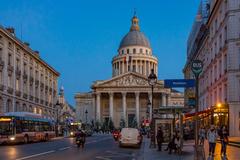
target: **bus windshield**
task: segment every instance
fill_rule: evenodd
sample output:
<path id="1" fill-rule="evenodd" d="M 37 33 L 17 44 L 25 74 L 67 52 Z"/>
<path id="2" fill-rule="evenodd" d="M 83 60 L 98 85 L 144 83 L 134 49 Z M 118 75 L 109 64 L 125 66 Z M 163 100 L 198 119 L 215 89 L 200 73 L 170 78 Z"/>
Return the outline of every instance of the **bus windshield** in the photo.
<path id="1" fill-rule="evenodd" d="M 12 121 L 0 121 L 0 135 L 12 135 L 13 134 L 13 130 Z"/>

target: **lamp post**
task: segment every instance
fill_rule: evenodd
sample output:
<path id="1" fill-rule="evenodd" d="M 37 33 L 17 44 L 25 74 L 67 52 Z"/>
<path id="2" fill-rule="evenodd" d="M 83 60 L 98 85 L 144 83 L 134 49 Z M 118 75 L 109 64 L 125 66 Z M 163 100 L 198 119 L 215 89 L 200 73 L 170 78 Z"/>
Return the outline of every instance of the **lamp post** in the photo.
<path id="1" fill-rule="evenodd" d="M 85 112 L 86 120 L 86 125 L 87 123 L 87 116 L 88 112 L 86 108 Z"/>
<path id="2" fill-rule="evenodd" d="M 154 74 L 154 69 L 151 69 L 151 72 L 149 76 L 148 77 L 148 82 L 151 87 L 152 91 L 152 101 L 151 105 L 152 103 L 151 109 L 152 107 L 151 112 L 152 110 L 151 115 L 152 116 L 151 123 L 151 133 L 152 131 L 151 136 L 151 143 L 150 147 L 153 145 L 154 148 L 156 148 L 155 137 L 155 123 L 154 119 L 153 106 L 153 90 L 155 85 L 157 81 L 157 77 L 155 73 Z"/>
<path id="3" fill-rule="evenodd" d="M 60 104 L 58 100 L 55 105 L 57 114 L 56 117 L 56 124 L 55 129 L 56 135 L 58 138 L 59 132 L 58 134 L 59 122 L 59 110 Z"/>

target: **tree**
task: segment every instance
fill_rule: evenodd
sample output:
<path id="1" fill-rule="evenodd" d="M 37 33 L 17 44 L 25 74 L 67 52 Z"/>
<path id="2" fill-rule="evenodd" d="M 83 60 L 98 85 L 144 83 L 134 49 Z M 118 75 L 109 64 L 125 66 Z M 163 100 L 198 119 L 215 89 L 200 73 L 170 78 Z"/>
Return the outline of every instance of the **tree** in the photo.
<path id="1" fill-rule="evenodd" d="M 109 117 L 108 125 L 108 129 L 109 127 L 110 131 L 113 131 L 115 129 L 114 124 L 111 117 L 110 119 Z"/>
<path id="2" fill-rule="evenodd" d="M 126 123 L 124 119 L 122 118 L 121 117 L 120 124 L 120 128 L 124 128 L 126 125 Z"/>
<path id="3" fill-rule="evenodd" d="M 136 118 L 134 118 L 131 124 L 131 127 L 134 128 L 138 128 L 138 124 L 136 120 Z"/>

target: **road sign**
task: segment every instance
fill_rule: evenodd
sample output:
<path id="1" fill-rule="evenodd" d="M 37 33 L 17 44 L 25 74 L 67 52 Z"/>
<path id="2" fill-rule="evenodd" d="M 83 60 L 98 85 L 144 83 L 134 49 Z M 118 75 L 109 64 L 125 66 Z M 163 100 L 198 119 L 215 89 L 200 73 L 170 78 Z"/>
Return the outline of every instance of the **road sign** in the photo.
<path id="1" fill-rule="evenodd" d="M 194 60 L 192 63 L 191 68 L 193 72 L 195 75 L 196 76 L 197 76 L 202 72 L 203 66 L 203 62 L 200 60 Z"/>
<path id="2" fill-rule="evenodd" d="M 166 79 L 168 80 L 164 80 L 164 87 L 169 88 L 185 88 L 194 87 L 195 85 L 195 80 L 193 79 Z"/>

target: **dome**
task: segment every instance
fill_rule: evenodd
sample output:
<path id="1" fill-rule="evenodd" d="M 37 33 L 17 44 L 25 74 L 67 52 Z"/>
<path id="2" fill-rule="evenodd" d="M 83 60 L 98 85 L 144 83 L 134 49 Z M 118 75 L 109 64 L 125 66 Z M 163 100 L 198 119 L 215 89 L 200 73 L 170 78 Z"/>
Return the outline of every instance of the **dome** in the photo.
<path id="1" fill-rule="evenodd" d="M 136 45 L 137 46 L 142 46 L 146 47 L 151 48 L 150 45 L 149 41 L 148 40 L 142 32 L 138 31 L 129 31 L 131 32 L 127 33 L 121 41 L 119 48 L 119 49 L 123 47 Z"/>
<path id="2" fill-rule="evenodd" d="M 146 47 L 151 48 L 150 45 L 149 41 L 141 31 L 140 33 L 140 28 L 138 24 L 138 20 L 139 21 L 137 17 L 135 15 L 132 19 L 132 24 L 130 30 L 123 38 L 120 43 L 119 48 L 119 49 L 124 47 L 136 45 L 137 46 L 142 46 Z"/>

